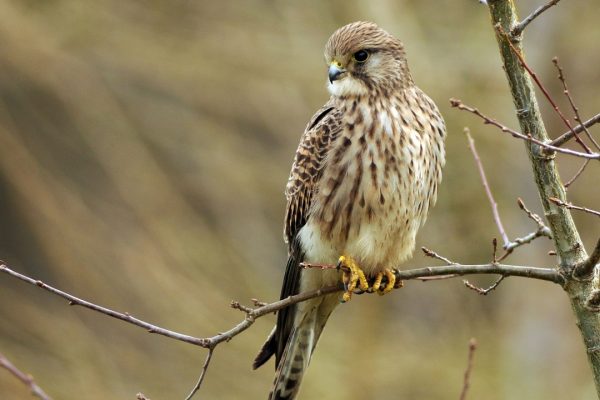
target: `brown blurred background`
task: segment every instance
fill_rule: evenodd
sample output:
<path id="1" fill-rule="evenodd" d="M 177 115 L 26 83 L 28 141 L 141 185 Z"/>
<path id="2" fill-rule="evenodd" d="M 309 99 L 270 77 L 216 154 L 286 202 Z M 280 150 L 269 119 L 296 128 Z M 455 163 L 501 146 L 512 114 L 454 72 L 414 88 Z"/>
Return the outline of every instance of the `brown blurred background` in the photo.
<path id="1" fill-rule="evenodd" d="M 439 104 L 449 127 L 447 167 L 438 202 L 417 242 L 463 263 L 487 262 L 490 257 L 492 237 L 499 236 L 461 129 L 470 124 L 510 236 L 524 235 L 536 228 L 515 206 L 518 195 L 536 212 L 541 212 L 523 144 L 449 107 L 448 99 L 455 96 L 517 128 L 486 8 L 475 0 L 315 1 L 160 1 L 0 0 L 0 257 L 16 269 L 84 298 L 194 336 L 209 336 L 235 325 L 244 316 L 228 307 L 230 300 L 277 299 L 286 255 L 282 240 L 283 192 L 295 148 L 307 120 L 327 99 L 322 51 L 325 41 L 337 27 L 357 19 L 373 20 L 405 42 L 414 79 Z M 302 399 L 458 399 L 470 336 L 479 339 L 470 399 L 593 399 L 595 393 L 578 333 L 564 293 L 552 284 L 511 278 L 486 298 L 464 288 L 460 279 L 429 283 L 409 282 L 403 290 L 385 297 L 363 296 L 338 309 L 330 321 L 303 384 Z M 0 278 L 0 351 L 35 378 L 55 399 L 132 399 L 139 390 L 153 399 L 183 399 L 197 378 L 206 352 L 80 308 L 2 274 Z M 569 116 L 550 58 L 559 55 L 584 118 L 599 112 L 600 10 L 596 1 L 563 1 L 527 29 L 525 45 L 530 61 Z M 249 366 L 275 321 L 267 316 L 242 335 L 218 348 L 198 399 L 265 399 L 273 379 L 273 364 L 253 372 Z M 596 164 L 569 190 L 570 201 L 597 208 L 600 189 Z M 514 263 L 552 267 L 551 242 L 543 238 L 508 259 Z M 0 369 L 0 399 L 29 399 L 27 389 Z M 590 217 L 575 215 L 588 248 L 598 238 L 600 223 Z M 551 134 L 555 137 L 565 129 L 541 99 Z M 577 170 L 580 161 L 558 156 L 565 181 Z M 434 264 L 417 252 L 407 266 Z M 523 15 L 543 1 L 518 1 Z M 472 280 L 486 286 L 490 277 Z"/>

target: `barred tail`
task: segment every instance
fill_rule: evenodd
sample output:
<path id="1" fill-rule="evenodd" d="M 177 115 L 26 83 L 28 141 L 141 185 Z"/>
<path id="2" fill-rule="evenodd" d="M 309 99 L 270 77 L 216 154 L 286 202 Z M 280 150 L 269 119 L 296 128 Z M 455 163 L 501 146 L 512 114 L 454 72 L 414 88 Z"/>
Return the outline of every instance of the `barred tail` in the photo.
<path id="1" fill-rule="evenodd" d="M 294 329 L 289 339 L 281 359 L 278 365 L 272 390 L 269 396 L 269 400 L 294 400 L 299 390 L 301 381 L 305 371 L 308 366 L 315 347 L 327 320 L 333 309 L 340 302 L 335 295 L 333 297 L 322 299 L 315 304 L 307 309 L 301 321 Z"/>

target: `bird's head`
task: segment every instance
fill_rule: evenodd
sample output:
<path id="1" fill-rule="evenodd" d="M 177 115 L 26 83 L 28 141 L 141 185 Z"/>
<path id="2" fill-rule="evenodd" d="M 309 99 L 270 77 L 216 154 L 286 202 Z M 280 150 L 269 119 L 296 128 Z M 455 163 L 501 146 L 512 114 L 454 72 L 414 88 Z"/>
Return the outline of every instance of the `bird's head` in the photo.
<path id="1" fill-rule="evenodd" d="M 325 47 L 325 59 L 327 64 L 329 81 L 328 88 L 331 94 L 335 96 L 344 96 L 378 94 L 412 84 L 402 43 L 397 39 L 371 22 L 354 22 L 340 28 L 332 34 Z"/>

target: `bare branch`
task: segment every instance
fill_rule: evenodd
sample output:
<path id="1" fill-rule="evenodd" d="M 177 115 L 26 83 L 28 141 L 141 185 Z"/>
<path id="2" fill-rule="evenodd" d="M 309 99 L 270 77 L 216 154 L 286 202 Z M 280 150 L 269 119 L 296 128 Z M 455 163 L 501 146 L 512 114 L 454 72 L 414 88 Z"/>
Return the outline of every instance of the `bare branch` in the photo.
<path id="1" fill-rule="evenodd" d="M 510 242 L 504 228 L 498 211 L 498 207 L 496 202 L 493 196 L 480 158 L 476 149 L 474 141 L 471 135 L 468 127 L 464 127 L 464 132 L 467 138 L 469 146 L 475 160 L 481 179 L 483 185 L 492 209 L 493 216 L 496 224 L 498 228 L 503 241 L 503 246 L 506 247 Z"/>
<path id="2" fill-rule="evenodd" d="M 222 342 L 228 341 L 251 326 L 256 319 L 294 304 L 324 295 L 338 292 L 343 290 L 343 285 L 330 286 L 302 293 L 253 309 L 248 308 L 245 319 L 237 325 L 229 330 L 207 338 L 198 338 L 168 330 L 133 317 L 128 314 L 120 313 L 78 298 L 60 290 L 12 270 L 4 264 L 0 264 L 0 271 L 33 285 L 37 286 L 69 301 L 74 304 L 83 305 L 87 308 L 143 328 L 152 333 L 157 333 L 181 341 L 209 349 L 213 348 Z M 525 277 L 553 282 L 562 285 L 565 281 L 556 269 L 489 263 L 491 264 L 476 264 L 470 265 L 453 263 L 449 260 L 428 249 L 423 249 L 429 256 L 439 259 L 448 264 L 444 266 L 431 266 L 405 270 L 394 270 L 397 280 L 415 280 L 429 277 L 450 275 L 457 276 L 480 274 L 492 274 Z"/>
<path id="3" fill-rule="evenodd" d="M 545 225 L 541 217 L 529 210 L 521 198 L 517 198 L 517 203 L 520 209 L 524 211 L 530 219 L 531 219 L 537 224 L 540 229 L 544 229 L 547 230 L 546 235 L 550 237 L 551 239 L 552 235 L 550 229 Z"/>
<path id="4" fill-rule="evenodd" d="M 209 366 L 214 350 L 214 348 L 210 348 L 205 360 L 204 364 L 202 368 L 201 373 L 198 380 L 196 384 L 190 393 L 186 398 L 185 400 L 190 400 L 199 389 L 203 381 Z"/>
<path id="5" fill-rule="evenodd" d="M 476 292 L 481 295 L 488 295 L 491 291 L 495 290 L 506 277 L 506 276 L 503 275 L 495 281 L 492 285 L 485 289 L 477 286 L 471 283 L 467 280 L 463 280 L 463 284 L 468 288 L 475 291 Z"/>
<path id="6" fill-rule="evenodd" d="M 554 197 L 551 197 L 548 199 L 559 206 L 569 208 L 567 209 L 572 209 L 586 212 L 593 215 L 600 217 L 600 211 L 598 211 L 584 207 L 573 205 L 573 204 L 569 202 L 565 202 L 559 199 Z"/>
<path id="7" fill-rule="evenodd" d="M 212 344 L 205 339 L 194 337 L 165 329 L 136 318 L 127 313 L 123 313 L 112 310 L 81 299 L 46 284 L 38 280 L 33 279 L 27 276 L 14 271 L 5 265 L 1 263 L 0 270 L 1 271 L 28 283 L 39 287 L 63 298 L 68 300 L 70 305 L 78 305 L 101 313 L 146 329 L 149 333 L 155 333 L 181 341 L 207 348 Z"/>
<path id="8" fill-rule="evenodd" d="M 560 66 L 558 57 L 553 57 L 552 61 L 557 69 L 558 73 L 558 77 L 561 82 L 563 86 L 563 92 L 567 98 L 572 109 L 574 113 L 574 118 L 580 125 L 582 122 L 581 117 L 579 113 L 579 108 L 575 104 L 567 85 L 566 79 L 562 67 Z M 596 149 L 600 150 L 600 146 L 594 139 L 585 125 L 583 125 L 583 130 L 588 138 L 594 145 Z M 575 129 L 570 129 L 573 131 Z M 575 134 L 578 132 L 574 132 Z"/>
<path id="9" fill-rule="evenodd" d="M 573 176 L 573 177 L 568 180 L 564 185 L 565 189 L 566 190 L 573 184 L 584 171 L 591 160 L 590 159 L 586 159 L 578 170 Z"/>
<path id="10" fill-rule="evenodd" d="M 35 382 L 32 376 L 22 372 L 9 361 L 4 355 L 0 353 L 0 367 L 4 368 L 7 370 L 26 386 L 28 387 L 32 394 L 42 400 L 52 400 Z"/>
<path id="11" fill-rule="evenodd" d="M 337 285 L 298 294 L 254 309 L 241 305 L 237 302 L 232 302 L 232 307 L 246 313 L 245 319 L 232 328 L 224 332 L 208 338 L 199 338 L 168 330 L 133 317 L 126 313 L 121 313 L 86 301 L 27 276 L 14 271 L 0 262 L 0 271 L 23 281 L 41 288 L 67 300 L 73 305 L 80 305 L 84 307 L 146 329 L 149 333 L 156 333 L 161 335 L 209 349 L 201 374 L 196 385 L 188 397 L 189 400 L 197 391 L 205 376 L 215 347 L 222 342 L 228 341 L 250 327 L 260 317 L 275 312 L 291 305 L 317 297 L 342 291 L 344 286 L 341 282 Z M 556 269 L 525 266 L 508 265 L 493 263 L 489 264 L 467 265 L 456 264 L 428 249 L 424 249 L 425 254 L 449 264 L 445 266 L 433 266 L 401 271 L 394 270 L 397 281 L 420 279 L 439 276 L 441 277 L 469 275 L 474 274 L 496 274 L 510 276 L 519 276 L 543 280 L 564 285 L 564 278 Z M 336 268 L 332 265 L 321 265 L 322 268 Z"/>
<path id="12" fill-rule="evenodd" d="M 578 133 L 582 132 L 586 128 L 588 128 L 600 122 L 600 113 L 583 122 L 584 123 L 574 127 L 572 131 L 568 131 L 564 133 L 557 138 L 550 142 L 549 144 L 556 147 L 559 147 L 570 140 L 573 137 L 574 133 Z"/>
<path id="13" fill-rule="evenodd" d="M 466 396 L 470 385 L 470 377 L 473 367 L 474 354 L 477 348 L 477 343 L 475 338 L 471 338 L 469 342 L 469 346 L 468 359 L 467 366 L 464 375 L 463 385 L 459 399 L 460 400 L 466 400 Z"/>
<path id="14" fill-rule="evenodd" d="M 552 152 L 558 152 L 588 159 L 600 160 L 600 153 L 591 153 L 593 154 L 584 153 L 568 149 L 560 148 L 534 138 L 530 135 L 526 135 L 507 127 L 499 122 L 483 114 L 477 109 L 463 104 L 461 100 L 455 99 L 450 99 L 451 106 L 471 113 L 481 118 L 484 122 L 484 124 L 489 124 L 498 127 L 503 132 L 511 134 L 514 137 L 536 144 L 541 147 Z"/>
<path id="15" fill-rule="evenodd" d="M 592 153 L 591 149 L 582 141 L 574 130 L 570 123 L 563 114 L 537 75 L 529 65 L 527 64 L 519 50 L 514 46 L 510 37 L 503 29 L 501 25 L 497 23 L 496 28 L 500 34 L 504 35 L 511 50 L 518 60 L 521 65 L 531 77 L 537 85 L 553 108 L 560 118 L 571 132 L 572 132 L 576 140 L 587 153 Z"/>
<path id="16" fill-rule="evenodd" d="M 501 261 L 507 258 L 516 248 L 529 243 L 538 238 L 544 236 L 552 239 L 552 233 L 549 227 L 546 226 L 543 221 L 539 216 L 528 209 L 525 205 L 521 198 L 518 198 L 517 201 L 519 208 L 525 212 L 529 218 L 533 220 L 537 224 L 538 228 L 536 231 L 530 233 L 525 236 L 516 238 L 504 247 L 505 253 L 497 261 Z"/>
<path id="17" fill-rule="evenodd" d="M 512 28 L 511 33 L 512 36 L 515 37 L 519 36 L 523 31 L 531 22 L 545 11 L 551 7 L 557 4 L 560 0 L 551 0 L 546 4 L 539 7 L 535 10 L 518 24 Z"/>
<path id="18" fill-rule="evenodd" d="M 259 299 L 253 298 L 250 300 L 253 302 L 254 306 L 258 307 L 267 305 L 268 303 L 257 300 Z"/>
<path id="19" fill-rule="evenodd" d="M 444 257 L 433 251 L 425 247 L 421 247 L 421 249 L 424 253 L 427 256 L 436 259 L 440 260 L 446 263 L 446 265 L 456 265 L 458 264 L 454 262 L 445 257 Z"/>
<path id="20" fill-rule="evenodd" d="M 549 230 L 549 228 L 545 227 L 543 229 L 539 229 L 524 236 L 516 238 L 508 244 L 505 249 L 508 252 L 512 252 L 516 248 L 522 245 L 530 243 L 537 238 L 544 236 L 551 238 L 551 234 L 545 230 Z M 499 260 L 500 261 L 506 257 L 502 256 Z"/>

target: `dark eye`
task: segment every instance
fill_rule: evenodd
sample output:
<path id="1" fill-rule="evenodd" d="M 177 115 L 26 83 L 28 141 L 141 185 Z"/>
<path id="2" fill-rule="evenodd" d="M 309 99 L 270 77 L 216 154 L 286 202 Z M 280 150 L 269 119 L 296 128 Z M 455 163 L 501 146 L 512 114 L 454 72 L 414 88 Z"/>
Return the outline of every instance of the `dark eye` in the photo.
<path id="1" fill-rule="evenodd" d="M 355 60 L 360 63 L 364 62 L 368 59 L 369 55 L 368 51 L 364 50 L 360 50 L 353 54 Z"/>

